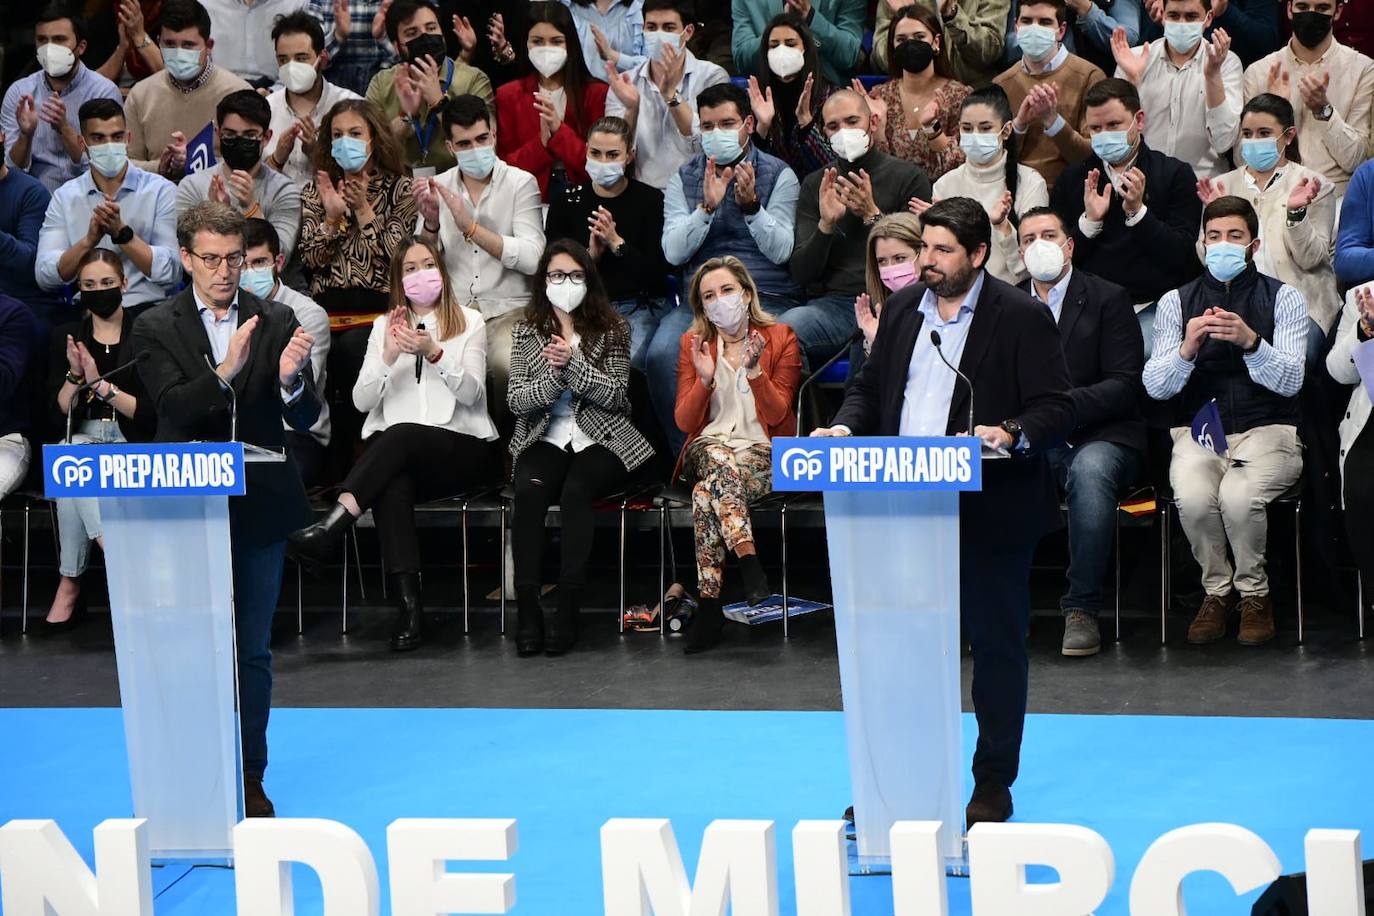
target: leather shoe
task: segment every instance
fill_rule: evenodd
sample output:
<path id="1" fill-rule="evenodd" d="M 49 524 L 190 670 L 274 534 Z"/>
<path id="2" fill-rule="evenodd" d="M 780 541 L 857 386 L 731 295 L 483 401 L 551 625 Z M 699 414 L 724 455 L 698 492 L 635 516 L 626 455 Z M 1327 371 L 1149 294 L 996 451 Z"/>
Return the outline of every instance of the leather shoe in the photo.
<path id="1" fill-rule="evenodd" d="M 392 574 L 392 587 L 398 597 L 398 609 L 390 645 L 393 651 L 401 652 L 416 649 L 423 643 L 423 607 L 420 584 L 420 575 L 416 572 Z"/>
<path id="2" fill-rule="evenodd" d="M 1268 595 L 1261 596 L 1244 596 L 1240 602 L 1240 623 L 1238 637 L 1239 644 L 1245 646 L 1256 646 L 1265 644 L 1275 638 L 1275 625 L 1272 598 Z"/>
<path id="3" fill-rule="evenodd" d="M 1012 796 L 1008 788 L 990 783 L 981 783 L 976 785 L 966 809 L 966 827 L 971 828 L 978 822 L 1000 823 L 1009 820 L 1013 812 Z"/>
<path id="4" fill-rule="evenodd" d="M 321 563 L 330 559 L 334 554 L 345 532 L 356 523 L 356 518 L 341 504 L 336 503 L 323 519 L 288 535 L 288 554 L 293 560 L 311 563 Z"/>
<path id="5" fill-rule="evenodd" d="M 709 650 L 719 644 L 722 638 L 725 624 L 720 597 L 709 597 L 704 595 L 699 598 L 698 607 L 686 631 L 687 644 L 684 649 L 684 654 L 689 655 L 697 654 Z"/>
<path id="6" fill-rule="evenodd" d="M 577 643 L 580 631 L 580 589 L 560 584 L 557 593 L 557 605 L 545 641 L 545 655 L 549 657 L 560 657 L 572 650 Z"/>
<path id="7" fill-rule="evenodd" d="M 1236 594 L 1232 592 L 1224 596 L 1206 595 L 1196 616 L 1190 625 L 1187 634 L 1187 642 L 1194 645 L 1207 644 L 1219 640 L 1225 636 L 1229 616 L 1236 603 Z"/>
<path id="8" fill-rule="evenodd" d="M 539 588 L 517 590 L 517 622 L 516 641 L 518 657 L 530 657 L 543 654 L 545 650 L 545 631 L 543 611 L 539 599 Z"/>
<path id="9" fill-rule="evenodd" d="M 272 802 L 265 793 L 261 778 L 245 777 L 244 782 L 245 817 L 263 817 L 270 818 L 275 817 L 275 810 Z"/>

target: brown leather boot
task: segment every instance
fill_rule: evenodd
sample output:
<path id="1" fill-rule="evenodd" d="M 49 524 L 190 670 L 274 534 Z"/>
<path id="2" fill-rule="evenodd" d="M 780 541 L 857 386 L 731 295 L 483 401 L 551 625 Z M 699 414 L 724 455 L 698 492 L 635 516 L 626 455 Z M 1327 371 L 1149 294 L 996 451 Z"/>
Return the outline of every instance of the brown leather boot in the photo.
<path id="1" fill-rule="evenodd" d="M 1187 634 L 1187 641 L 1191 644 L 1205 644 L 1214 642 L 1224 637 L 1229 616 L 1236 603 L 1236 596 L 1233 591 L 1225 596 L 1206 595 L 1196 616 L 1190 625 Z"/>
<path id="2" fill-rule="evenodd" d="M 245 776 L 244 781 L 245 817 L 275 817 L 275 810 L 272 802 L 265 793 L 261 778 Z"/>
<path id="3" fill-rule="evenodd" d="M 1275 638 L 1275 626 L 1272 601 L 1269 595 L 1243 597 L 1240 602 L 1241 618 L 1238 637 L 1239 644 L 1246 646 L 1256 646 L 1265 644 Z"/>

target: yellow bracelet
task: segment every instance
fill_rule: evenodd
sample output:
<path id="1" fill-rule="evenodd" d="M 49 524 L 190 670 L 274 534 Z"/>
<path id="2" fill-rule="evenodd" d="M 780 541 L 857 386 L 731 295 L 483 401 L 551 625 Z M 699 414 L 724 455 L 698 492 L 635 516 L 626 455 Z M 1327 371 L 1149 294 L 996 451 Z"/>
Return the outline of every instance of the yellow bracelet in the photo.
<path id="1" fill-rule="evenodd" d="M 478 227 L 478 221 L 474 218 L 470 229 L 463 234 L 463 238 L 465 242 L 472 242 Z"/>

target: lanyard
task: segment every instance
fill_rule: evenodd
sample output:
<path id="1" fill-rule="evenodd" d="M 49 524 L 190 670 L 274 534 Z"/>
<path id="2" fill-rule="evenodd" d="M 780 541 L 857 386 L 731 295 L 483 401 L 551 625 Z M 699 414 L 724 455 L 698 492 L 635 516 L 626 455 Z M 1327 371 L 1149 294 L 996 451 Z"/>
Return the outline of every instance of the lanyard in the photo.
<path id="1" fill-rule="evenodd" d="M 419 147 L 422 162 L 427 160 L 428 153 L 434 130 L 438 122 L 438 115 L 433 111 L 429 111 L 423 130 L 417 121 L 412 124 Z M 442 94 L 446 96 L 454 78 L 457 67 L 449 60 L 447 73 L 441 88 Z"/>

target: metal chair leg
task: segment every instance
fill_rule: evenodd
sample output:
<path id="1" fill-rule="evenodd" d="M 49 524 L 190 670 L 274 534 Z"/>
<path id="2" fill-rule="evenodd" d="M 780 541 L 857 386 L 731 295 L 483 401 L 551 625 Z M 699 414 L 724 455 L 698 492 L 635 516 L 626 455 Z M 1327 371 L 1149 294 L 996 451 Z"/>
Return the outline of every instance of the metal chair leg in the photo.
<path id="1" fill-rule="evenodd" d="M 1302 557 L 1302 524 L 1301 520 L 1302 502 L 1299 498 L 1295 503 L 1294 513 L 1295 535 L 1295 573 L 1297 593 L 1298 639 L 1299 645 L 1303 644 L 1305 636 L 1305 618 L 1303 596 Z"/>
<path id="2" fill-rule="evenodd" d="M 667 507 L 661 504 L 659 508 L 659 529 L 658 534 L 659 562 L 658 566 L 659 576 L 659 587 L 658 592 L 660 599 L 660 636 L 666 635 L 666 608 L 664 604 L 664 597 L 666 589 L 666 577 L 665 532 L 667 525 L 666 519 Z"/>
<path id="3" fill-rule="evenodd" d="M 783 501 L 780 512 L 780 531 L 782 555 L 782 611 L 783 635 L 785 640 L 790 638 L 790 600 L 788 580 L 787 533 L 787 519 L 788 503 Z"/>
<path id="4" fill-rule="evenodd" d="M 500 611 L 499 632 L 504 637 L 506 630 L 506 616 L 507 606 L 505 584 L 505 565 L 507 553 L 507 507 L 503 501 L 500 510 L 500 573 L 498 590 L 500 594 Z"/>
<path id="5" fill-rule="evenodd" d="M 1357 571 L 1357 626 L 1358 638 L 1362 640 L 1365 638 L 1365 608 L 1363 586 L 1363 578 L 1361 573 Z"/>
<path id="6" fill-rule="evenodd" d="M 29 602 L 30 543 L 30 506 L 26 503 L 24 507 L 23 565 L 22 570 L 22 627 L 21 632 L 26 633 Z"/>
<path id="7" fill-rule="evenodd" d="M 356 565 L 360 600 L 367 601 L 365 585 L 364 574 L 356 528 L 350 528 L 347 532 L 352 538 L 354 557 Z"/>
<path id="8" fill-rule="evenodd" d="M 622 501 L 620 512 L 619 549 L 619 632 L 623 634 L 625 627 L 624 621 L 626 609 L 626 538 L 628 497 Z"/>
<path id="9" fill-rule="evenodd" d="M 347 539 L 350 535 L 346 532 L 343 547 L 342 586 L 342 612 L 341 633 L 346 634 L 348 630 L 349 584 L 349 555 Z"/>
<path id="10" fill-rule="evenodd" d="M 303 575 L 301 565 L 296 562 L 297 609 L 298 636 L 303 634 Z"/>
<path id="11" fill-rule="evenodd" d="M 1121 538 L 1120 509 L 1119 505 L 1114 515 L 1115 592 L 1115 640 L 1119 642 L 1121 637 Z"/>
<path id="12" fill-rule="evenodd" d="M 465 636 L 469 634 L 470 618 L 469 548 L 468 533 L 468 503 L 464 502 L 461 511 L 462 582 L 463 604 L 463 631 Z"/>
<path id="13" fill-rule="evenodd" d="M 1160 531 L 1161 580 L 1160 593 L 1160 635 L 1161 645 L 1167 644 L 1167 616 L 1170 598 L 1170 529 L 1171 521 L 1168 501 L 1164 501 L 1161 506 Z"/>

